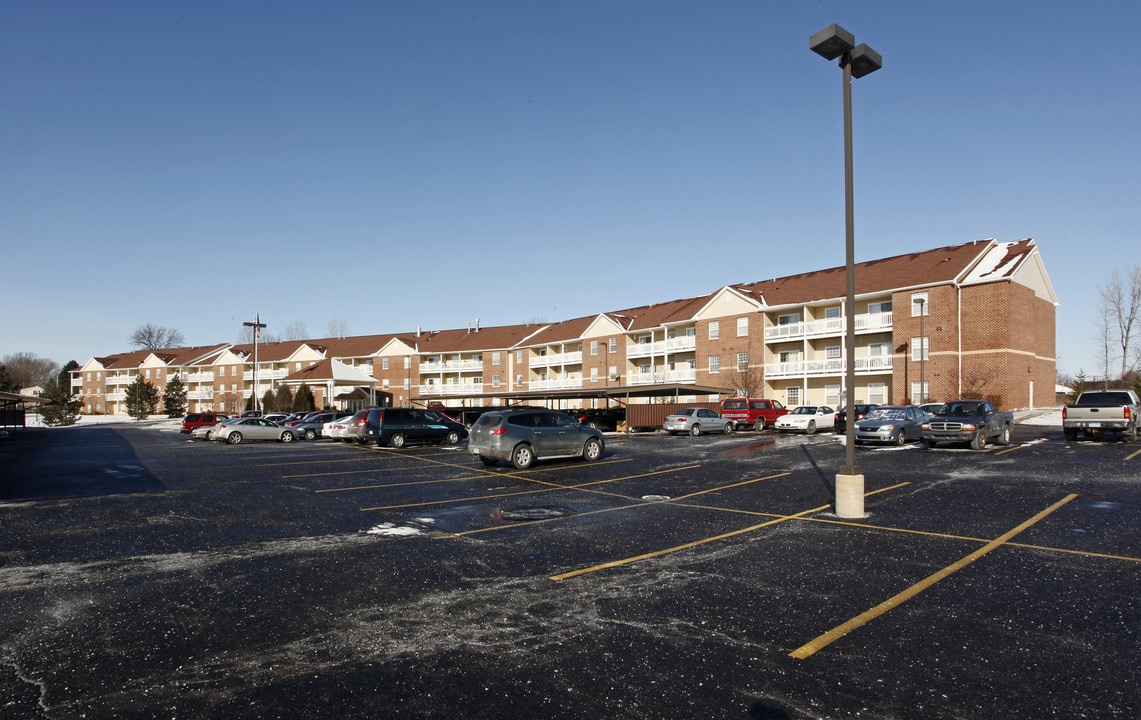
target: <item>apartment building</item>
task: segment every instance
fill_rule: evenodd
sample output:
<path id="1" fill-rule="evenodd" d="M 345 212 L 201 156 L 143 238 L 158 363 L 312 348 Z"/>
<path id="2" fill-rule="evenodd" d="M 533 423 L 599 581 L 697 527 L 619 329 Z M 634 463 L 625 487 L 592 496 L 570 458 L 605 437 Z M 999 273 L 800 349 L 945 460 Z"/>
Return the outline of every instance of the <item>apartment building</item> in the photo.
<path id="1" fill-rule="evenodd" d="M 140 375 L 160 388 L 176 373 L 187 387 L 189 410 L 236 411 L 274 387 L 308 385 L 319 406 L 362 407 L 370 404 L 474 406 L 526 403 L 565 407 L 596 407 L 616 402 L 641 403 L 664 397 L 683 402 L 710 401 L 745 390 L 795 404 L 841 404 L 846 390 L 846 280 L 843 266 L 797 275 L 723 287 L 709 294 L 545 324 L 481 327 L 478 321 L 465 328 L 299 341 L 129 352 L 91 359 L 73 374 L 73 389 L 84 398 L 84 413 L 123 413 L 124 387 Z M 965 396 L 986 398 L 1006 409 L 1054 404 L 1056 297 L 1035 241 L 1000 242 L 991 239 L 864 262 L 856 266 L 854 401 L 915 404 Z"/>

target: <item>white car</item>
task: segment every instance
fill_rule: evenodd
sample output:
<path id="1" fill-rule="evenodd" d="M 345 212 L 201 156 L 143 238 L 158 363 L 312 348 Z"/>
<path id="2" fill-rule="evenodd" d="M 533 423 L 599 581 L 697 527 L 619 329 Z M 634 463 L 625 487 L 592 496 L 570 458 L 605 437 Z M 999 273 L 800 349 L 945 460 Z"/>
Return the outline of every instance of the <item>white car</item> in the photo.
<path id="1" fill-rule="evenodd" d="M 834 426 L 836 411 L 833 407 L 821 405 L 817 406 L 806 405 L 797 407 L 789 413 L 778 418 L 775 423 L 776 429 L 781 432 L 803 432 L 811 435 L 820 429 L 830 429 Z"/>

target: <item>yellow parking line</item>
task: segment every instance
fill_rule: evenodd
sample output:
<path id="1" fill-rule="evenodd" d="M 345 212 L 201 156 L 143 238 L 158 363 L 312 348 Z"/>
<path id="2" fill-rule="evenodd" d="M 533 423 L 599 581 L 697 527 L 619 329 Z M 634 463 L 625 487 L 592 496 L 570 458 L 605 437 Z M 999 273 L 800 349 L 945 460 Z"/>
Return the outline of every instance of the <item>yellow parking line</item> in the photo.
<path id="1" fill-rule="evenodd" d="M 733 537 L 798 518 L 804 515 L 830 508 L 832 504 L 827 504 L 792 515 L 779 517 L 767 522 L 676 546 L 624 559 L 612 561 L 581 569 L 551 576 L 550 580 L 559 581 L 595 572 L 662 556 L 676 552 Z"/>
<path id="2" fill-rule="evenodd" d="M 956 562 L 942 569 L 867 611 L 821 635 L 790 653 L 791 658 L 806 659 L 825 647 L 910 599 L 933 585 L 1005 544 L 1011 539 L 1051 514 L 1064 505 L 1076 498 L 1076 494 L 1069 495 L 1012 529 Z"/>
<path id="3" fill-rule="evenodd" d="M 994 453 L 995 456 L 1000 455 L 1012 452 L 1028 447 L 1028 445 L 1016 445 L 1002 450 Z"/>
<path id="4" fill-rule="evenodd" d="M 1124 461 L 1128 461 L 1140 455 L 1141 455 L 1141 450 L 1137 450 L 1124 458 Z"/>

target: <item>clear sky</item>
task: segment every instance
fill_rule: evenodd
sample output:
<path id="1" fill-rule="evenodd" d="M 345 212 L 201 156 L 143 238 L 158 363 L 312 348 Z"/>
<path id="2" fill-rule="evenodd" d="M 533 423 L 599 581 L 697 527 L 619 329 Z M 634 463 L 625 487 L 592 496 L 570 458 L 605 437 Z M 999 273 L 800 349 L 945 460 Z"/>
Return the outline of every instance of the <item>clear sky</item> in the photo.
<path id="1" fill-rule="evenodd" d="M 131 349 L 129 335 L 146 322 L 179 329 L 191 345 L 237 341 L 242 324 L 258 313 L 273 334 L 301 321 L 311 337 L 327 336 L 330 320 L 341 320 L 353 335 L 559 320 L 712 292 L 722 287 L 844 264 L 841 71 L 808 50 L 809 35 L 837 22 L 883 55 L 884 69 L 854 82 L 856 253 L 860 261 L 982 239 L 1036 238 L 1059 299 L 1057 348 L 1061 372 L 1099 371 L 1095 308 L 1098 288 L 1114 268 L 1141 264 L 1138 224 L 1141 189 L 1141 3 L 968 0 L 949 2 L 690 0 L 264 2 L 42 2 L 7 0 L 0 8 L 0 250 L 4 268 L 0 355 L 27 351 L 62 363 Z"/>

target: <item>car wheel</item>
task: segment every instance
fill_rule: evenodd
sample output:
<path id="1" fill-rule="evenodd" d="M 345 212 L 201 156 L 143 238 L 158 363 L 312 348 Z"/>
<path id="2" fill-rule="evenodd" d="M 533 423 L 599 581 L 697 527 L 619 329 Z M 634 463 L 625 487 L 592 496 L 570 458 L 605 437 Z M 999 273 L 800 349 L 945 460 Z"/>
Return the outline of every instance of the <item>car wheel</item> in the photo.
<path id="1" fill-rule="evenodd" d="M 291 443 L 295 439 L 294 434 L 290 431 L 286 431 L 281 434 L 280 439 L 282 443 Z"/>
<path id="2" fill-rule="evenodd" d="M 1125 442 L 1135 442 L 1138 437 L 1138 431 L 1136 421 L 1128 427 L 1123 435 Z"/>
<path id="3" fill-rule="evenodd" d="M 212 431 L 207 431 L 204 436 L 207 441 L 211 440 L 213 436 L 212 435 Z"/>
<path id="4" fill-rule="evenodd" d="M 228 435 L 227 440 L 229 444 L 238 444 L 242 442 L 242 436 L 240 432 L 232 432 Z"/>
<path id="5" fill-rule="evenodd" d="M 975 450 L 981 450 L 985 448 L 987 440 L 985 430 L 980 430 L 975 434 L 970 443 L 970 447 Z"/>
<path id="6" fill-rule="evenodd" d="M 390 446 L 394 448 L 404 448 L 406 439 L 402 433 L 397 433 L 392 435 L 389 441 Z"/>
<path id="7" fill-rule="evenodd" d="M 584 444 L 582 456 L 587 461 L 597 461 L 601 455 L 602 449 L 601 444 L 596 438 L 590 438 Z"/>
<path id="8" fill-rule="evenodd" d="M 1009 425 L 1004 425 L 995 442 L 999 445 L 1007 445 L 1010 443 L 1011 429 Z"/>
<path id="9" fill-rule="evenodd" d="M 444 440 L 445 444 L 450 445 L 456 445 L 459 441 L 459 435 L 457 431 L 451 429 L 447 434 Z"/>
<path id="10" fill-rule="evenodd" d="M 731 422 L 725 424 L 724 430 L 724 434 L 728 435 L 729 434 L 733 434 L 735 430 L 735 425 Z"/>
<path id="11" fill-rule="evenodd" d="M 1068 430 L 1064 430 L 1064 434 L 1067 441 L 1076 441 L 1078 436 L 1078 430 L 1066 429 Z"/>
<path id="12" fill-rule="evenodd" d="M 921 442 L 924 449 L 932 449 L 936 446 L 936 442 L 934 440 L 924 439 Z"/>
<path id="13" fill-rule="evenodd" d="M 495 466 L 498 462 L 496 458 L 487 457 L 482 455 L 478 455 L 480 460 L 485 466 Z"/>
<path id="14" fill-rule="evenodd" d="M 809 421 L 809 422 L 806 428 L 806 434 L 810 435 L 816 433 L 816 425 L 814 421 Z"/>
<path id="15" fill-rule="evenodd" d="M 899 447 L 904 445 L 906 440 L 905 433 L 902 429 L 900 431 L 893 440 L 895 446 Z"/>
<path id="16" fill-rule="evenodd" d="M 307 429 L 304 433 L 304 438 L 311 441 L 316 439 L 316 431 L 312 429 Z"/>
<path id="17" fill-rule="evenodd" d="M 530 445 L 524 443 L 515 447 L 512 452 L 511 461 L 514 467 L 519 470 L 526 470 L 534 463 L 534 455 L 533 450 Z"/>
<path id="18" fill-rule="evenodd" d="M 689 433 L 691 436 L 696 437 L 700 435 L 701 431 L 700 426 L 696 424 L 690 427 Z"/>
<path id="19" fill-rule="evenodd" d="M 758 432 L 763 432 L 766 428 L 765 418 L 758 418 L 754 424 L 754 430 Z"/>

